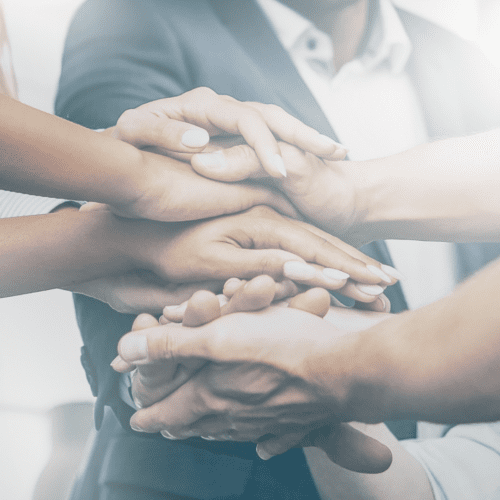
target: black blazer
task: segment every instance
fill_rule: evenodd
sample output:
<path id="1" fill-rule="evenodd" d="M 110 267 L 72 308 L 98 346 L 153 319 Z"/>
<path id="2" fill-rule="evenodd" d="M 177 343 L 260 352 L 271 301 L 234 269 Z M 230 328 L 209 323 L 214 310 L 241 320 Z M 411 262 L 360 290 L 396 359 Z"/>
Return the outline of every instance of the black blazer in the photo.
<path id="1" fill-rule="evenodd" d="M 221 94 L 228 94 L 238 99 L 277 104 L 326 136 L 335 137 L 334 131 L 272 31 L 265 17 L 253 0 L 88 0 L 76 14 L 67 37 L 56 105 L 56 114 L 91 128 L 101 128 L 113 125 L 123 111 L 156 99 L 176 95 L 199 86 L 207 86 Z M 414 48 L 407 70 L 411 76 L 420 99 L 431 138 L 460 135 L 491 128 L 500 125 L 500 75 L 475 47 L 443 29 L 409 13 L 399 11 Z M 106 305 L 87 297 L 75 296 L 75 308 L 84 343 L 81 360 L 96 399 L 96 420 L 98 427 L 102 419 L 104 405 L 110 405 L 126 427 L 132 411 L 118 396 L 118 376 L 108 365 L 116 355 L 116 346 L 120 337 L 130 329 L 133 317 L 116 313 Z M 500 253 L 499 245 L 463 245 L 459 247 L 461 277 L 466 276 Z M 254 447 L 229 443 L 215 444 L 190 439 L 194 447 L 218 450 L 236 456 L 254 456 Z M 376 243 L 362 249 L 377 259 L 390 264 L 390 258 L 384 243 Z M 406 305 L 400 286 L 388 289 L 394 312 L 404 310 Z"/>

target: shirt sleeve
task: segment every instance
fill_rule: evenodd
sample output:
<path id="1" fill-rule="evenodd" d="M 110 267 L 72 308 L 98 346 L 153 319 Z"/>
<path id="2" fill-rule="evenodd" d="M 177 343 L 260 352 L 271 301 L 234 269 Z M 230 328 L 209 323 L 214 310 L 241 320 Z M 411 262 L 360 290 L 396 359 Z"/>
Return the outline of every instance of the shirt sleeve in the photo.
<path id="1" fill-rule="evenodd" d="M 460 425 L 450 428 L 442 437 L 434 439 L 411 440 L 401 441 L 402 446 L 421 463 L 426 471 L 436 500 L 476 500 L 493 499 L 500 490 L 500 421 L 496 423 Z"/>
<path id="2" fill-rule="evenodd" d="M 60 205 L 68 203 L 68 200 L 60 199 L 48 198 L 0 190 L 0 218 L 6 218 L 24 216 L 37 215 L 50 213 L 53 210 Z M 76 204 L 78 202 L 71 202 Z"/>

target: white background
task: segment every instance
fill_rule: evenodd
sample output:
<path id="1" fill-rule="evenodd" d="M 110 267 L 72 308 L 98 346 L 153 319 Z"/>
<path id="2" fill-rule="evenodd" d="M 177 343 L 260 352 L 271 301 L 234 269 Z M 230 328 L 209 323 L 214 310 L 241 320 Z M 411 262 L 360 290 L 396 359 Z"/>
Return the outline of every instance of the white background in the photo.
<path id="1" fill-rule="evenodd" d="M 44 411 L 57 404 L 72 401 L 92 399 L 79 361 L 80 339 L 74 318 L 71 295 L 59 290 L 26 296 L 0 300 L 0 500 L 30 500 L 35 482 L 50 451 L 48 422 L 43 415 Z M 72 15 L 82 0 L 3 0 L 21 101 L 51 113 L 56 89 L 65 34 Z M 477 19 L 474 13 L 474 0 L 400 0 L 396 2 L 418 13 L 425 12 L 439 22 L 470 38 L 474 37 Z M 500 49 L 498 17 L 488 16 L 491 31 L 483 37 L 490 53 L 500 64 Z M 498 6 L 498 1 L 487 2 Z"/>

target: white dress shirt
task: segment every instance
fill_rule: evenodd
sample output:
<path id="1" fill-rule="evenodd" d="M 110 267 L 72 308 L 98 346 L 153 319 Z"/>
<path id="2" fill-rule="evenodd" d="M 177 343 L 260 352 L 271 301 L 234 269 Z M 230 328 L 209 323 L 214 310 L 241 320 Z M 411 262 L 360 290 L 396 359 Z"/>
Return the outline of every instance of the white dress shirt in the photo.
<path id="1" fill-rule="evenodd" d="M 424 118 L 412 83 L 404 68 L 413 48 L 392 1 L 380 0 L 378 14 L 365 50 L 362 55 L 347 63 L 337 71 L 333 66 L 333 49 L 330 37 L 318 29 L 307 19 L 275 0 L 257 0 L 283 46 L 287 50 L 299 73 L 320 106 L 340 140 L 349 150 L 349 159 L 364 160 L 395 154 L 428 141 Z M 467 500 L 489 498 L 500 485 L 500 424 L 463 425 L 455 427 L 418 423 L 418 440 L 402 440 L 402 445 L 420 462 L 426 471 L 436 499 Z M 455 286 L 453 248 L 449 243 L 389 241 L 388 245 L 395 265 L 407 278 L 401 282 L 409 308 L 416 308 L 438 299 L 450 292 Z"/>

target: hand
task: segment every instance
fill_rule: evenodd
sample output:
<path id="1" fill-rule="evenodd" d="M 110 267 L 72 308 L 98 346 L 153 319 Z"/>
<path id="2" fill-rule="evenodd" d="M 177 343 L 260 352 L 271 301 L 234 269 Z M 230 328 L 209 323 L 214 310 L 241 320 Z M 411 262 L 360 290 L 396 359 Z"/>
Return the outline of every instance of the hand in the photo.
<path id="1" fill-rule="evenodd" d="M 249 278 L 265 273 L 279 280 L 285 277 L 309 286 L 319 286 L 340 292 L 358 301 L 369 302 L 375 301 L 387 285 L 396 282 L 381 271 L 380 264 L 339 240 L 311 226 L 285 218 L 268 207 L 255 207 L 245 212 L 220 218 L 181 224 L 161 224 L 144 221 L 124 221 L 130 232 L 128 251 L 136 260 L 136 267 L 148 269 L 163 279 L 173 282 L 203 281 L 233 277 Z"/>
<path id="2" fill-rule="evenodd" d="M 125 274 L 103 278 L 65 288 L 66 290 L 93 298 L 105 303 L 118 312 L 126 314 L 134 314 L 147 313 L 157 315 L 161 313 L 165 306 L 177 306 L 188 300 L 197 290 L 210 290 L 217 293 L 222 287 L 223 281 L 210 281 L 187 283 L 172 283 L 164 281 L 152 273 L 144 270 L 137 270 Z"/>
<path id="3" fill-rule="evenodd" d="M 176 97 L 158 100 L 124 112 L 111 132 L 113 136 L 140 148 L 155 147 L 165 154 L 178 158 L 189 159 L 192 154 L 200 152 L 207 145 L 210 137 L 228 134 L 241 136 L 256 154 L 264 169 L 270 176 L 280 178 L 286 175 L 279 147 L 273 134 L 290 143 L 319 156 L 339 159 L 344 157 L 346 152 L 340 145 L 294 118 L 277 106 L 240 102 L 229 96 L 221 96 L 207 88 L 198 88 Z"/>
<path id="4" fill-rule="evenodd" d="M 302 214 L 315 225 L 357 246 L 370 242 L 373 236 L 365 231 L 364 223 L 370 209 L 364 202 L 363 189 L 370 174 L 369 166 L 358 162 L 330 161 L 283 142 L 279 144 L 287 170 L 287 177 L 279 179 L 266 179 L 267 175 L 253 150 L 245 144 L 225 148 L 221 143 L 217 155 L 203 153 L 192 156 L 192 166 L 199 174 L 211 179 L 228 182 L 241 181 L 247 179 L 257 179 L 282 191 Z M 218 147 L 212 143 L 213 148 Z"/>
<path id="5" fill-rule="evenodd" d="M 167 360 L 159 359 L 157 363 L 139 364 L 133 384 L 136 401 L 148 405 L 173 392 L 170 397 L 142 413 L 132 424 L 133 428 L 150 431 L 161 430 L 164 436 L 170 438 L 183 438 L 198 435 L 215 436 L 215 439 L 257 440 L 264 434 L 285 432 L 288 442 L 292 436 L 295 444 L 302 439 L 316 420 L 325 416 L 323 407 L 318 408 L 314 396 L 306 394 L 303 387 L 287 380 L 286 375 L 263 365 L 232 365 L 228 367 L 207 365 L 192 378 L 186 377 L 186 369 L 191 369 L 191 376 L 204 365 L 197 360 L 184 360 L 185 365 L 177 366 L 171 363 L 169 369 L 165 371 Z M 331 458 L 340 465 L 359 472 L 381 472 L 390 465 L 391 457 L 389 450 L 376 441 L 343 424 L 329 424 L 330 438 L 327 442 Z M 268 303 L 273 295 L 274 283 L 270 280 L 256 279 L 235 291 L 225 310 L 234 310 L 240 306 L 243 310 L 258 309 Z M 186 310 L 184 323 L 196 326 L 221 314 L 218 301 L 207 294 L 195 296 L 190 300 Z M 295 297 L 290 307 L 310 308 L 314 304 L 325 313 L 329 300 L 322 290 L 316 289 Z M 294 408 L 293 420 L 287 417 L 284 422 L 273 421 L 266 427 L 262 427 L 262 422 L 268 419 L 269 409 L 286 403 L 287 415 Z M 125 345 L 128 338 L 136 349 L 137 343 L 129 335 L 123 339 L 120 345 L 121 356 L 112 365 L 120 371 L 130 370 L 130 365 L 122 359 L 134 353 Z M 154 318 L 140 316 L 134 325 L 136 329 L 152 327 L 158 324 Z M 160 347 L 158 335 L 153 334 L 148 340 L 150 357 L 158 353 L 153 347 Z M 264 410 L 263 415 L 251 415 L 253 405 L 260 403 Z M 227 419 L 225 413 L 238 413 L 236 420 Z M 190 428 L 192 413 L 200 417 Z M 259 450 L 262 458 L 271 458 L 265 451 Z M 249 421 L 242 419 L 242 411 L 248 414 Z M 255 418 L 259 423 L 256 432 L 254 424 Z M 172 411 L 173 407 L 185 410 L 178 412 Z M 187 388 L 188 400 L 183 401 Z M 165 386 L 170 383 L 169 389 L 165 393 Z M 176 377 L 168 379 L 175 371 Z M 266 392 L 271 395 L 268 402 Z M 317 438 L 318 443 L 326 440 Z M 188 366 L 194 363 L 198 366 Z M 183 383 L 182 387 L 173 393 Z"/>

